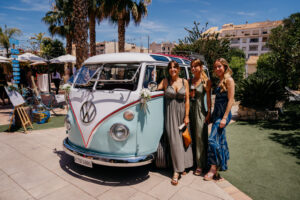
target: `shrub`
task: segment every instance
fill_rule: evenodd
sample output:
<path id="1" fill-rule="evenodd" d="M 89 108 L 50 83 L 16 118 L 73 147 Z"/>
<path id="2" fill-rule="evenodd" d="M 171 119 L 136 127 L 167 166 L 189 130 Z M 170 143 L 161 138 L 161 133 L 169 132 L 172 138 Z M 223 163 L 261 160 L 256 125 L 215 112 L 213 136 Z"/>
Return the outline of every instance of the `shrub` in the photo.
<path id="1" fill-rule="evenodd" d="M 286 99 L 285 89 L 281 86 L 280 81 L 273 77 L 267 77 L 256 73 L 251 75 L 247 78 L 241 81 L 237 88 L 236 95 L 236 99 L 239 100 L 241 105 L 247 107 L 261 110 L 270 109 L 274 109 L 277 102 Z"/>

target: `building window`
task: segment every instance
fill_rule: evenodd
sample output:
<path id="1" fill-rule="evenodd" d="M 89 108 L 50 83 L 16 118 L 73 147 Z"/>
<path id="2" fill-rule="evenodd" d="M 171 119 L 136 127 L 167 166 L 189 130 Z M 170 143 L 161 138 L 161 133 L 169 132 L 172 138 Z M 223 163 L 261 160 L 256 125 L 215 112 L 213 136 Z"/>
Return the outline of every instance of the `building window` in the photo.
<path id="1" fill-rule="evenodd" d="M 248 54 L 248 58 L 251 56 L 258 56 L 258 54 L 254 53 L 255 54 L 251 53 L 253 54 Z"/>
<path id="2" fill-rule="evenodd" d="M 262 34 L 268 34 L 268 31 L 266 29 L 262 31 Z"/>
<path id="3" fill-rule="evenodd" d="M 250 43 L 255 43 L 259 42 L 259 38 L 251 38 L 250 41 Z"/>
<path id="4" fill-rule="evenodd" d="M 244 34 L 245 36 L 249 36 L 250 35 L 250 31 L 245 31 Z"/>
<path id="5" fill-rule="evenodd" d="M 258 51 L 258 45 L 250 45 L 249 47 L 249 51 Z"/>
<path id="6" fill-rule="evenodd" d="M 162 47 L 162 50 L 165 51 L 165 47 Z"/>
<path id="7" fill-rule="evenodd" d="M 252 33 L 252 35 L 259 35 L 259 30 L 253 30 Z"/>
<path id="8" fill-rule="evenodd" d="M 246 47 L 242 47 L 242 50 L 245 51 L 248 49 Z"/>
<path id="9" fill-rule="evenodd" d="M 268 38 L 269 37 L 263 37 L 262 40 L 262 42 L 267 42 Z"/>
<path id="10" fill-rule="evenodd" d="M 233 39 L 229 42 L 231 42 L 231 44 L 236 44 L 240 43 L 240 38 L 235 38 L 237 39 Z"/>
<path id="11" fill-rule="evenodd" d="M 270 49 L 268 47 L 264 45 L 264 46 L 261 47 L 261 50 L 264 51 L 268 51 Z"/>
<path id="12" fill-rule="evenodd" d="M 242 42 L 245 43 L 247 43 L 247 38 L 243 38 Z"/>

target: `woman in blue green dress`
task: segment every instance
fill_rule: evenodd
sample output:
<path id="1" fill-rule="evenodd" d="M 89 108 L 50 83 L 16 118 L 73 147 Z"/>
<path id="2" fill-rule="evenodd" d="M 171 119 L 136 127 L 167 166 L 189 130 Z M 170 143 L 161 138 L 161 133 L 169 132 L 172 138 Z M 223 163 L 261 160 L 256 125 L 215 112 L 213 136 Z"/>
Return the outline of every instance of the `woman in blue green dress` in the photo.
<path id="1" fill-rule="evenodd" d="M 212 125 L 211 132 L 208 139 L 208 164 L 210 168 L 209 172 L 204 176 L 204 180 L 210 180 L 219 178 L 218 171 L 223 171 L 227 170 L 227 162 L 229 158 L 229 152 L 226 137 L 226 132 L 225 128 L 231 119 L 231 109 L 234 102 L 234 98 L 235 84 L 233 78 L 231 77 L 232 71 L 229 66 L 227 61 L 223 58 L 215 60 L 214 67 L 214 74 L 219 78 L 219 82 L 215 91 L 216 96 L 215 100 L 214 109 L 212 116 Z"/>
<path id="2" fill-rule="evenodd" d="M 196 164 L 196 170 L 194 171 L 194 175 L 200 176 L 205 168 L 207 168 L 207 159 L 208 137 L 208 124 L 210 120 L 211 110 L 211 82 L 208 78 L 204 70 L 202 60 L 196 59 L 191 62 L 191 71 L 194 75 L 190 82 L 190 89 L 191 87 L 190 95 L 191 99 L 190 103 L 191 107 L 190 111 L 191 127 L 191 132 L 193 144 L 193 151 Z M 206 112 L 205 105 L 205 94 L 206 96 L 207 111 Z"/>

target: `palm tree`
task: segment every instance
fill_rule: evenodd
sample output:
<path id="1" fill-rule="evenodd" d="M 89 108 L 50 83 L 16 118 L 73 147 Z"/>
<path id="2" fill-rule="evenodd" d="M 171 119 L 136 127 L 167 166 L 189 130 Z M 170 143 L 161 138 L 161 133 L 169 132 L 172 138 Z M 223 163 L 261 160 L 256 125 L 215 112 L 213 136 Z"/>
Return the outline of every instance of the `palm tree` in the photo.
<path id="1" fill-rule="evenodd" d="M 88 14 L 88 5 L 86 0 L 74 0 L 73 3 L 73 9 L 74 29 L 74 35 L 76 50 L 76 63 L 77 67 L 80 67 L 83 62 L 88 56 L 88 45 L 87 41 L 88 37 L 88 24 L 87 20 Z"/>
<path id="2" fill-rule="evenodd" d="M 137 25 L 141 22 L 142 17 L 146 16 L 147 14 L 147 7 L 151 2 L 151 0 L 140 0 L 138 4 L 135 0 L 103 0 L 102 9 L 106 17 L 110 17 L 110 21 L 113 23 L 117 23 L 118 25 L 118 34 L 119 48 L 119 52 L 124 52 L 125 50 L 125 36 L 126 28 L 129 24 L 131 19 L 133 19 L 136 26 Z"/>
<path id="3" fill-rule="evenodd" d="M 6 50 L 6 54 L 7 58 L 9 58 L 9 54 L 10 42 L 9 40 L 14 37 L 17 36 L 21 35 L 21 30 L 20 30 L 17 28 L 7 28 L 6 24 L 3 31 L 1 27 L 0 28 L 0 43 Z"/>
<path id="4" fill-rule="evenodd" d="M 96 34 L 95 30 L 96 18 L 98 22 L 98 24 L 102 21 L 104 17 L 101 10 L 101 5 L 102 1 L 100 0 L 89 0 L 88 3 L 88 9 L 89 27 L 90 46 L 90 55 L 92 56 L 96 55 Z"/>
<path id="5" fill-rule="evenodd" d="M 49 25 L 48 29 L 51 35 L 58 35 L 66 38 L 66 45 L 67 53 L 70 54 L 72 53 L 72 44 L 74 33 L 74 24 L 72 19 L 73 15 L 73 0 L 55 0 L 55 3 L 53 8 L 50 12 L 49 10 L 42 19 L 42 21 Z"/>
<path id="6" fill-rule="evenodd" d="M 44 37 L 45 33 L 39 32 L 41 33 L 36 34 L 35 33 L 33 37 L 30 37 L 30 41 L 29 39 L 31 45 L 32 45 L 34 51 L 37 51 L 39 48 L 39 50 L 41 49 L 41 45 L 44 39 L 51 39 L 47 37 Z"/>

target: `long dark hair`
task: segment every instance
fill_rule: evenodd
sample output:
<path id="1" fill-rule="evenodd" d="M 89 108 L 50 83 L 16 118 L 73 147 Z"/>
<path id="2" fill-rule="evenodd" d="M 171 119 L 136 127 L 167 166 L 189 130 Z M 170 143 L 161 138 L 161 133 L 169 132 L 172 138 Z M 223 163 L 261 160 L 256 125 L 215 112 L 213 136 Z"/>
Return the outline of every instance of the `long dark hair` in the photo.
<path id="1" fill-rule="evenodd" d="M 168 82 L 170 82 L 171 78 L 169 73 L 169 69 L 173 66 L 171 65 L 174 65 L 174 67 L 180 69 L 180 68 L 179 64 L 175 61 L 171 60 L 173 61 L 171 61 L 168 63 L 166 77 L 167 75 Z"/>

